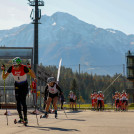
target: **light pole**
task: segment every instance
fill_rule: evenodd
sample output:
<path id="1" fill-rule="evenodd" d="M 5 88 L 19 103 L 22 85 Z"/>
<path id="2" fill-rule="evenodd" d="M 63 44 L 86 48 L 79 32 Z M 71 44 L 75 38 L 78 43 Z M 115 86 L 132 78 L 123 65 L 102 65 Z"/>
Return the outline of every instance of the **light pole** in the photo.
<path id="1" fill-rule="evenodd" d="M 37 70 L 38 60 L 38 24 L 40 24 L 39 21 L 41 18 L 41 9 L 37 8 L 40 6 L 44 6 L 44 1 L 42 0 L 27 0 L 29 1 L 29 5 L 34 7 L 34 9 L 32 9 L 30 16 L 30 17 L 33 21 L 32 24 L 34 24 L 34 59 L 33 57 L 34 61 L 34 68 L 35 74 L 37 74 Z"/>
<path id="2" fill-rule="evenodd" d="M 79 110 L 80 108 L 80 84 L 79 86 Z M 80 81 L 80 63 L 79 65 L 79 81 Z M 79 82 L 79 83 L 80 83 L 80 82 Z"/>

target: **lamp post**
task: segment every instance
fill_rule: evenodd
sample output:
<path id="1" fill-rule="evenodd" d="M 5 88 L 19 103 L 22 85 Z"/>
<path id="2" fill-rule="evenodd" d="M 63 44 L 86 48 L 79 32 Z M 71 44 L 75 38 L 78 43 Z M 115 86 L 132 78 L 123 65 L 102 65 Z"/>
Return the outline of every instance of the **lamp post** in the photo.
<path id="1" fill-rule="evenodd" d="M 80 108 L 80 85 L 79 87 L 79 110 Z M 79 65 L 79 82 L 80 80 L 80 63 Z"/>
<path id="2" fill-rule="evenodd" d="M 39 21 L 41 18 L 41 9 L 37 8 L 40 6 L 44 6 L 44 1 L 42 0 L 27 0 L 29 1 L 29 5 L 34 7 L 34 9 L 32 9 L 30 16 L 30 17 L 33 21 L 32 24 L 34 24 L 34 68 L 35 74 L 37 74 L 37 70 L 38 60 L 38 24 L 40 24 Z"/>

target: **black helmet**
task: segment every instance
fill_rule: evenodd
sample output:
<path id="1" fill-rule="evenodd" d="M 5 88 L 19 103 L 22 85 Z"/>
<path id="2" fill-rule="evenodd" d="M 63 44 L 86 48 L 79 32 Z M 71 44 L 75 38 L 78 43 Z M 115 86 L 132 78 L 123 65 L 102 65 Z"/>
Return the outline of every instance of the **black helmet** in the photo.
<path id="1" fill-rule="evenodd" d="M 50 77 L 47 79 L 47 83 L 55 82 L 55 78 L 54 77 Z"/>

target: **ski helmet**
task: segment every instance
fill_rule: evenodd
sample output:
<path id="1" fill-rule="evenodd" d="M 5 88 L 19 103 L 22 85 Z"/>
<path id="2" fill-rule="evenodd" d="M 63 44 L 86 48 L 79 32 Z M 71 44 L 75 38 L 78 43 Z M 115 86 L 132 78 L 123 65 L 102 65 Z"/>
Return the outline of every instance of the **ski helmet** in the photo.
<path id="1" fill-rule="evenodd" d="M 54 77 L 50 77 L 47 79 L 47 83 L 55 82 L 55 78 Z"/>
<path id="2" fill-rule="evenodd" d="M 98 92 L 94 91 L 94 95 L 95 94 Z"/>
<path id="3" fill-rule="evenodd" d="M 99 92 L 102 93 L 102 91 Z"/>
<path id="4" fill-rule="evenodd" d="M 20 57 L 17 57 L 13 59 L 12 62 L 13 65 L 17 65 L 21 64 L 21 60 Z"/>
<path id="5" fill-rule="evenodd" d="M 125 90 L 123 90 L 122 93 L 125 93 Z"/>

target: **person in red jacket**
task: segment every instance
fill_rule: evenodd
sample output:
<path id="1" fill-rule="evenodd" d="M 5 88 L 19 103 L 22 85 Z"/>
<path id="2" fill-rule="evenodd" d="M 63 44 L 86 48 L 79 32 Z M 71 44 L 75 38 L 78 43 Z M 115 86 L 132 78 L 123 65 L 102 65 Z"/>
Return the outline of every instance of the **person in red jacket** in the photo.
<path id="1" fill-rule="evenodd" d="M 122 103 L 122 111 L 126 111 L 127 109 L 128 101 L 128 97 L 127 93 L 123 90 L 121 95 Z"/>
<path id="2" fill-rule="evenodd" d="M 92 101 L 92 110 L 96 110 L 97 106 L 97 95 L 96 91 L 93 91 L 93 92 L 90 97 Z"/>
<path id="3" fill-rule="evenodd" d="M 104 111 L 104 93 L 103 95 L 102 91 L 100 91 L 101 96 L 102 108 Z"/>
<path id="4" fill-rule="evenodd" d="M 31 88 L 31 92 L 33 95 L 33 99 L 34 105 L 36 108 L 37 98 L 37 92 L 36 88 L 37 90 L 37 85 L 35 81 L 32 81 L 31 86 L 30 84 Z M 36 109 L 31 113 L 34 114 L 38 114 L 37 110 Z"/>
<path id="5" fill-rule="evenodd" d="M 11 72 L 13 76 L 15 81 L 14 86 L 15 84 L 15 96 L 17 103 L 17 109 L 19 116 L 20 120 L 17 122 L 20 123 L 24 121 L 25 121 L 27 125 L 28 121 L 27 116 L 27 112 L 26 97 L 28 93 L 28 89 L 27 74 L 28 74 L 33 78 L 34 78 L 35 82 L 36 80 L 37 82 L 35 74 L 31 69 L 29 70 L 26 65 L 21 64 L 21 59 L 18 57 L 17 57 L 13 59 L 12 62 L 13 65 L 9 67 L 9 68 L 5 74 L 5 68 L 4 64 L 1 68 L 3 70 L 2 77 L 5 80 Z M 23 110 L 24 118 L 21 111 L 21 106 L 23 106 Z"/>
<path id="6" fill-rule="evenodd" d="M 120 97 L 118 91 L 116 91 L 114 97 L 113 95 L 113 99 L 115 99 L 115 103 L 116 111 L 119 110 L 120 102 L 119 104 L 119 99 Z"/>
<path id="7" fill-rule="evenodd" d="M 94 97 L 93 99 L 94 94 L 92 93 L 90 96 L 92 104 L 92 109 L 91 110 L 95 109 L 94 108 Z"/>
<path id="8" fill-rule="evenodd" d="M 103 101 L 104 97 L 102 93 L 102 91 L 98 91 L 97 100 L 97 107 L 98 111 L 101 110 L 102 110 L 103 106 L 104 105 L 102 99 Z"/>

